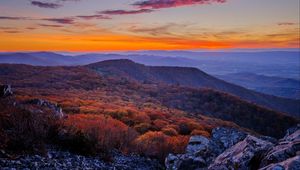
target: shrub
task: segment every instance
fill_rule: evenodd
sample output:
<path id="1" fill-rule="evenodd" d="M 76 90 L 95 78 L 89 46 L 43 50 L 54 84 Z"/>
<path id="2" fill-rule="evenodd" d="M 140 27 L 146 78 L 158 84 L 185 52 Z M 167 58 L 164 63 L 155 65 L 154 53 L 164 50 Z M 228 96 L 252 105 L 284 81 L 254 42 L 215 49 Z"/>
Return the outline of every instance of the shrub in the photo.
<path id="1" fill-rule="evenodd" d="M 135 140 L 136 148 L 137 152 L 141 154 L 143 154 L 150 157 L 156 157 L 160 159 L 162 159 L 167 156 L 167 155 L 171 149 L 171 146 L 169 146 L 167 140 L 168 140 L 166 135 L 165 135 L 161 132 L 148 132 L 143 135 L 142 135 Z"/>
<path id="2" fill-rule="evenodd" d="M 152 132 L 152 131 L 144 134 L 140 136 L 134 141 L 135 147 L 135 151 L 146 156 L 157 158 L 161 161 L 164 161 L 165 157 L 170 153 L 182 153 L 184 150 L 188 141 L 187 137 L 180 136 L 176 137 L 170 137 L 161 132 Z"/>
<path id="3" fill-rule="evenodd" d="M 199 135 L 207 137 L 210 137 L 210 133 L 206 131 L 202 130 L 201 130 L 196 129 L 192 131 L 191 135 Z"/>
<path id="4" fill-rule="evenodd" d="M 147 113 L 150 119 L 152 120 L 161 119 L 165 119 L 165 115 L 163 113 L 150 111 Z"/>
<path id="5" fill-rule="evenodd" d="M 128 148 L 136 136 L 137 134 L 134 130 L 123 123 L 108 116 L 101 115 L 81 114 L 77 114 L 75 115 L 70 115 L 64 124 L 63 133 L 62 137 L 60 141 L 63 145 L 71 150 L 78 152 L 82 154 L 92 155 L 99 154 L 108 154 L 111 150 L 116 149 L 122 151 L 128 150 Z M 69 143 L 73 143 L 73 145 L 69 145 Z"/>
<path id="6" fill-rule="evenodd" d="M 49 142 L 53 138 L 57 131 L 60 125 L 60 121 L 58 119 L 53 113 L 45 111 L 32 111 L 27 108 L 20 109 L 10 105 L 6 104 L 3 108 L 3 112 L 1 114 L 1 130 L 0 134 L 1 138 L 1 146 L 10 151 L 18 153 L 21 152 L 43 152 L 45 148 L 45 144 Z"/>
<path id="7" fill-rule="evenodd" d="M 171 138 L 170 136 L 168 141 L 171 146 L 172 149 L 171 149 L 170 153 L 180 154 L 184 152 L 185 152 L 185 150 L 189 140 L 189 136 L 172 136 Z"/>
<path id="8" fill-rule="evenodd" d="M 170 124 L 165 127 L 166 128 L 171 128 L 177 131 L 178 132 L 179 131 L 179 127 L 175 124 Z"/>
<path id="9" fill-rule="evenodd" d="M 139 112 L 132 110 L 129 109 L 125 110 L 121 110 L 113 111 L 106 113 L 115 119 L 119 120 L 126 124 L 126 125 L 131 126 L 141 123 L 146 122 L 150 122 L 150 118 L 143 112 Z"/>
<path id="10" fill-rule="evenodd" d="M 192 132 L 191 131 L 187 123 L 188 122 L 181 122 L 179 125 L 179 133 L 182 135 L 188 135 Z"/>
<path id="11" fill-rule="evenodd" d="M 168 128 L 163 128 L 162 131 L 165 135 L 172 136 L 177 136 L 178 134 L 178 133 L 175 129 L 171 128 L 166 127 Z"/>
<path id="12" fill-rule="evenodd" d="M 151 127 L 152 126 L 148 123 L 141 123 L 135 126 L 134 127 L 135 130 L 141 134 L 143 134 L 149 131 Z"/>
<path id="13" fill-rule="evenodd" d="M 168 122 L 163 120 L 158 119 L 154 121 L 153 120 L 154 128 L 154 129 L 159 130 L 160 130 L 169 124 Z"/>

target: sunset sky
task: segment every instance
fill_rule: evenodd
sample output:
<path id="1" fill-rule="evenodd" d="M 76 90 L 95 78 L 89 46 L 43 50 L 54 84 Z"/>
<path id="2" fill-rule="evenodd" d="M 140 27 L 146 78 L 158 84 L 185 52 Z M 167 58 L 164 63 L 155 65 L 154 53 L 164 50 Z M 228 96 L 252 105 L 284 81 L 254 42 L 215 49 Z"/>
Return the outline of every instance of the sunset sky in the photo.
<path id="1" fill-rule="evenodd" d="M 102 51 L 125 50 L 153 50 L 210 49 L 245 48 L 299 48 L 299 0 L 0 0 L 0 51 Z"/>

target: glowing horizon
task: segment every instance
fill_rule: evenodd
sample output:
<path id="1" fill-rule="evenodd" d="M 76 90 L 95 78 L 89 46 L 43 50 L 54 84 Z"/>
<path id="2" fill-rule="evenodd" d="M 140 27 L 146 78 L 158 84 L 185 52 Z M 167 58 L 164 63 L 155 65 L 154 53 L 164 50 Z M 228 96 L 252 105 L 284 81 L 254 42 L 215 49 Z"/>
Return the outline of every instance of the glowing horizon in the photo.
<path id="1" fill-rule="evenodd" d="M 248 49 L 267 48 L 299 48 L 299 0 L 267 0 L 263 1 L 257 0 L 250 1 L 244 0 L 207 0 L 203 1 L 195 0 L 131 0 L 120 2 L 116 0 L 107 1 L 103 0 L 25 0 L 21 2 L 17 0 L 2 0 L 0 4 L 0 51 L 72 51 L 76 52 L 91 51 L 114 51 L 137 50 L 183 50 L 206 49 L 232 49 L 243 48 Z"/>

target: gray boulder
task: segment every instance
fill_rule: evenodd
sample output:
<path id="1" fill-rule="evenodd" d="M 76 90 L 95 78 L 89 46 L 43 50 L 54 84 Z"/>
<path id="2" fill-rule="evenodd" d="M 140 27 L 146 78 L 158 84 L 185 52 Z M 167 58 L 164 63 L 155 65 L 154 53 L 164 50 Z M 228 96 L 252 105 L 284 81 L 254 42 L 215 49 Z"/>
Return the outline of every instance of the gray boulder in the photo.
<path id="1" fill-rule="evenodd" d="M 249 135 L 243 140 L 225 151 L 217 157 L 214 161 L 209 167 L 208 169 L 214 170 L 225 169 L 241 169 L 245 170 L 252 169 L 257 169 L 259 166 L 259 157 L 273 146 L 273 144 L 267 141 L 262 140 L 256 137 Z"/>
<path id="2" fill-rule="evenodd" d="M 284 161 L 296 156 L 300 154 L 300 131 L 299 127 L 298 130 L 294 128 L 292 129 L 294 130 L 290 129 L 287 132 L 287 134 L 283 139 L 279 140 L 278 144 L 271 149 L 271 150 L 267 152 L 262 160 L 261 165 L 261 167 L 264 167 L 270 164 L 275 164 L 280 162 L 284 162 Z"/>
<path id="3" fill-rule="evenodd" d="M 212 137 L 211 139 L 215 145 L 213 148 L 214 148 L 214 152 L 218 154 L 222 153 L 226 149 L 231 147 L 237 143 L 243 140 L 247 137 L 247 134 L 245 132 L 239 131 L 238 130 L 234 128 L 229 128 L 219 127 L 212 130 Z"/>
<path id="4" fill-rule="evenodd" d="M 300 130 L 300 124 L 296 124 L 298 125 L 294 127 L 288 129 L 284 138 L 286 138 L 297 131 Z"/>
<path id="5" fill-rule="evenodd" d="M 210 140 L 207 138 L 203 136 L 191 136 L 188 145 L 186 149 L 186 153 L 192 153 L 190 154 L 196 153 L 200 151 L 200 152 L 207 149 L 209 146 Z"/>
<path id="6" fill-rule="evenodd" d="M 193 169 L 206 167 L 208 159 L 211 159 L 212 155 L 213 152 L 212 152 L 209 139 L 203 136 L 192 136 L 189 141 L 188 145 L 186 149 L 186 154 L 179 154 L 177 155 L 169 154 L 165 161 L 166 168 L 169 170 L 178 170 Z"/>
<path id="7" fill-rule="evenodd" d="M 0 85 L 0 97 L 5 97 L 13 95 L 13 91 L 12 90 L 11 85 Z"/>
<path id="8" fill-rule="evenodd" d="M 60 107 L 55 103 L 50 102 L 46 100 L 40 99 L 33 99 L 29 101 L 28 100 L 27 104 L 31 104 L 41 106 L 39 107 L 43 107 L 52 111 L 56 117 L 61 118 L 63 118 L 65 116 L 63 112 L 61 107 Z"/>
<path id="9" fill-rule="evenodd" d="M 299 170 L 300 168 L 300 157 L 299 155 L 294 157 L 293 157 L 286 160 L 278 163 L 274 163 L 267 166 L 263 168 L 259 169 L 260 170 Z"/>
<path id="10" fill-rule="evenodd" d="M 165 161 L 165 165 L 167 170 L 183 170 L 192 169 L 190 170 L 202 168 L 208 167 L 206 162 L 202 157 L 198 157 L 194 155 L 190 154 L 179 154 L 177 155 L 169 154 Z"/>

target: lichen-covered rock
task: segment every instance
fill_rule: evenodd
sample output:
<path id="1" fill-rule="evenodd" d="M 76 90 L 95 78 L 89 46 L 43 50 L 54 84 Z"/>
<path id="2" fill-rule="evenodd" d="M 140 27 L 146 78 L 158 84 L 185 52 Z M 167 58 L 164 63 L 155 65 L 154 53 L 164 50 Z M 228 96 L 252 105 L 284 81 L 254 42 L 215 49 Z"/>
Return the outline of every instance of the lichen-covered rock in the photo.
<path id="1" fill-rule="evenodd" d="M 244 140 L 238 143 L 225 151 L 217 157 L 214 161 L 209 167 L 208 169 L 214 170 L 225 169 L 241 169 L 245 170 L 249 169 L 258 168 L 260 163 L 255 160 L 260 157 L 261 154 L 265 152 L 273 146 L 273 144 L 269 142 L 265 141 L 253 136 L 248 135 Z"/>
<path id="2" fill-rule="evenodd" d="M 11 85 L 0 85 L 0 97 L 6 97 L 12 95 L 13 95 L 13 91 L 12 90 Z"/>
<path id="3" fill-rule="evenodd" d="M 299 170 L 300 168 L 300 156 L 297 156 L 293 157 L 281 162 L 271 164 L 263 168 L 259 169 L 260 170 Z"/>
<path id="4" fill-rule="evenodd" d="M 265 154 L 264 158 L 263 158 L 260 166 L 262 167 L 267 166 L 267 165 L 276 163 L 281 162 L 300 154 L 300 131 L 299 127 L 297 131 L 297 129 L 293 128 L 293 130 L 289 129 L 287 132 L 287 134 L 283 139 L 279 140 L 278 144 Z"/>

